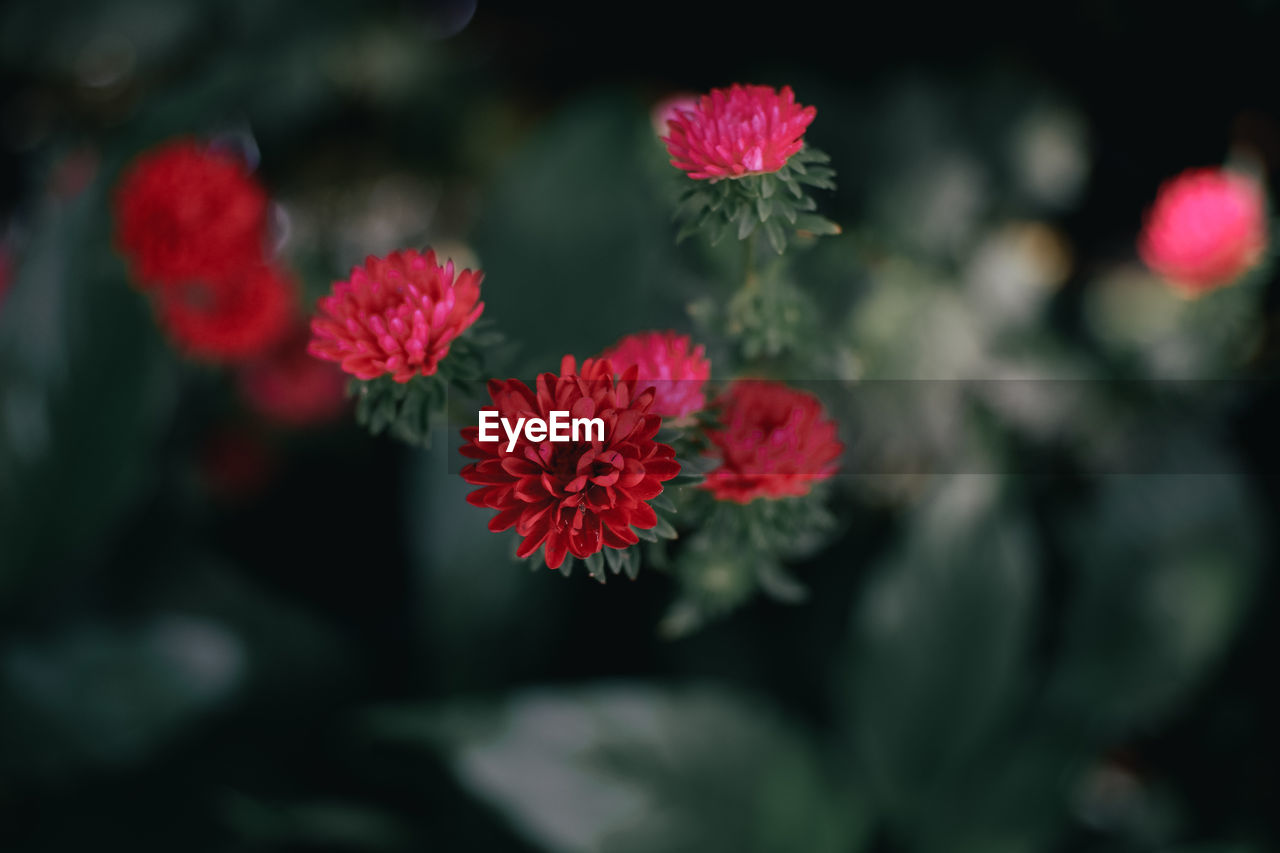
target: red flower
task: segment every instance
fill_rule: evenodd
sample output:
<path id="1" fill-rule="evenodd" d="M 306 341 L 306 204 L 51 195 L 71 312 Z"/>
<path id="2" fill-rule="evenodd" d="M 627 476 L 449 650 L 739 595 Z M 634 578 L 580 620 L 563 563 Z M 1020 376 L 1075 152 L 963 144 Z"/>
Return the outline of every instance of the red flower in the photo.
<path id="1" fill-rule="evenodd" d="M 737 178 L 745 175 L 777 172 L 803 145 L 803 134 L 816 115 L 816 108 L 797 104 L 790 86 L 784 86 L 780 92 L 771 87 L 734 84 L 727 89 L 715 89 L 703 96 L 693 109 L 676 109 L 676 116 L 668 120 L 669 135 L 664 137 L 673 166 L 687 172 L 691 179 Z"/>
<path id="2" fill-rule="evenodd" d="M 1266 246 L 1267 238 L 1264 196 L 1258 184 L 1245 176 L 1214 168 L 1191 169 L 1164 183 L 1147 215 L 1138 244 L 1140 256 L 1152 270 L 1168 279 L 1173 285 L 1190 294 L 1201 293 L 1230 283 L 1256 263 Z"/>
<path id="3" fill-rule="evenodd" d="M 677 335 L 674 331 L 661 332 L 653 331 L 626 336 L 601 354 L 600 358 L 610 360 L 619 372 L 624 372 L 632 366 L 637 366 L 640 387 L 651 385 L 656 389 L 651 412 L 666 418 L 681 418 L 700 410 L 706 405 L 703 387 L 710 374 L 710 362 L 705 356 L 705 348 L 700 345 L 695 348 L 689 335 Z"/>
<path id="4" fill-rule="evenodd" d="M 346 405 L 344 375 L 336 366 L 320 362 L 308 354 L 306 349 L 307 337 L 303 334 L 293 336 L 262 360 L 245 366 L 239 376 L 238 384 L 242 396 L 251 408 L 268 420 L 284 426 L 298 427 L 327 422 L 341 414 Z"/>
<path id="5" fill-rule="evenodd" d="M 707 431 L 722 464 L 708 475 L 703 485 L 718 499 L 745 504 L 757 498 L 779 498 L 806 495 L 814 483 L 831 477 L 837 469 L 837 459 L 843 451 L 835 422 L 825 417 L 820 401 L 812 395 L 776 382 L 761 380 L 740 380 L 731 384 L 719 399 L 721 429 Z"/>
<path id="6" fill-rule="evenodd" d="M 194 282 L 179 288 L 168 289 L 157 294 L 157 309 L 160 322 L 177 346 L 192 358 L 208 361 L 243 361 L 266 353 L 286 336 L 294 321 L 296 306 L 295 284 L 285 274 L 268 265 L 261 264 L 222 279 Z"/>
<path id="7" fill-rule="evenodd" d="M 461 474 L 468 483 L 482 487 L 467 495 L 471 505 L 499 510 L 488 526 L 494 532 L 514 527 L 523 540 L 516 555 L 526 557 L 545 544 L 545 562 L 549 568 L 560 568 L 567 553 L 583 559 L 608 547 L 621 550 L 639 541 L 632 527 L 647 530 L 657 525 L 656 514 L 647 502 L 664 491 L 661 483 L 676 476 L 681 469 L 670 446 L 653 441 L 662 419 L 649 411 L 654 397 L 652 389 L 639 390 L 634 366 L 617 381 L 609 361 L 586 359 L 579 374 L 573 356 L 564 357 L 560 376 L 545 372 L 537 378 L 535 391 L 516 379 L 489 381 L 489 393 L 495 405 L 486 408 L 514 422 L 519 417 L 539 417 L 549 421 L 551 410 L 571 412 L 571 417 L 601 418 L 604 423 L 604 440 L 573 442 L 530 442 L 522 432 L 510 453 L 506 440 L 480 443 L 478 427 L 463 428 L 461 454 L 476 461 L 464 467 Z"/>
<path id="8" fill-rule="evenodd" d="M 429 377 L 448 353 L 451 342 L 478 319 L 485 305 L 478 301 L 482 273 L 464 270 L 456 275 L 452 260 L 440 267 L 432 250 L 423 255 L 415 250 L 403 250 L 382 259 L 369 256 L 363 268 L 353 268 L 348 281 L 335 283 L 332 294 L 319 300 L 321 315 L 311 319 L 312 339 L 308 351 L 316 357 L 340 363 L 343 370 L 361 379 L 372 379 L 388 373 L 401 384 L 420 374 Z"/>
<path id="9" fill-rule="evenodd" d="M 114 210 L 117 246 L 130 258 L 135 276 L 145 285 L 172 285 L 226 277 L 262 261 L 267 207 L 267 193 L 250 177 L 246 165 L 230 154 L 212 150 L 186 138 L 164 144 L 141 155 L 117 186 Z"/>

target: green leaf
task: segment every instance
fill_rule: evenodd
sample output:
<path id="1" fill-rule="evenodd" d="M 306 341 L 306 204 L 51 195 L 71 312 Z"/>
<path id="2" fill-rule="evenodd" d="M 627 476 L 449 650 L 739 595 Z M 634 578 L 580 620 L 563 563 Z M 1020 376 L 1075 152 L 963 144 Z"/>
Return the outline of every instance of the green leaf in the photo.
<path id="1" fill-rule="evenodd" d="M 657 522 L 653 530 L 660 537 L 667 539 L 673 539 L 678 538 L 678 534 L 675 528 L 671 525 L 669 521 L 660 514 L 656 515 Z"/>
<path id="2" fill-rule="evenodd" d="M 607 578 L 605 571 L 605 558 L 600 552 L 596 552 L 585 558 L 585 565 L 591 577 L 601 583 L 605 583 Z"/>
<path id="3" fill-rule="evenodd" d="M 780 255 L 784 253 L 786 246 L 786 238 L 781 225 L 776 219 L 764 223 L 764 230 L 771 246 L 776 253 Z"/>
<path id="4" fill-rule="evenodd" d="M 821 748 L 799 726 L 775 712 L 760 698 L 703 687 L 673 689 L 626 683 L 618 686 L 523 692 L 497 704 L 461 703 L 426 709 L 387 710 L 371 717 L 370 729 L 380 737 L 441 750 L 460 783 L 503 815 L 516 832 L 545 850 L 615 853 L 718 851 L 849 853 L 861 849 L 870 824 L 865 797 L 829 775 Z"/>

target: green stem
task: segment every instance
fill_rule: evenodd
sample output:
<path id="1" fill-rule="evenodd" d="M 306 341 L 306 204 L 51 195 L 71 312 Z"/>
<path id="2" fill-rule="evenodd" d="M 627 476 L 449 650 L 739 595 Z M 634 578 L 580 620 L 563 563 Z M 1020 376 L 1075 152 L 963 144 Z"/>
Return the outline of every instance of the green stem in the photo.
<path id="1" fill-rule="evenodd" d="M 751 290 L 758 284 L 758 276 L 756 266 L 756 250 L 758 229 L 756 229 L 744 240 L 744 259 L 743 290 Z"/>

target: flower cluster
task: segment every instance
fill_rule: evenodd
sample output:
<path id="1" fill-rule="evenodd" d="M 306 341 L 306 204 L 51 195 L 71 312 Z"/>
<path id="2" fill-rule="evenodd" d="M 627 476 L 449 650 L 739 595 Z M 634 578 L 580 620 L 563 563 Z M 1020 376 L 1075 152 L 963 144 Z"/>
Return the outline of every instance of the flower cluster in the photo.
<path id="1" fill-rule="evenodd" d="M 183 137 L 160 145 L 142 154 L 123 175 L 114 197 L 116 245 L 127 258 L 137 285 L 153 296 L 158 319 L 176 346 L 192 358 L 214 362 L 243 361 L 266 353 L 289 333 L 296 310 L 296 287 L 291 277 L 271 263 L 265 252 L 268 196 L 236 156 Z"/>
<path id="2" fill-rule="evenodd" d="M 700 98 L 692 109 L 677 108 L 667 121 L 668 135 L 664 138 L 673 166 L 684 171 L 693 179 L 714 180 L 777 172 L 803 147 L 803 134 L 816 115 L 815 107 L 797 105 L 792 89 L 786 85 L 779 91 L 767 86 L 734 84 L 727 89 L 715 89 Z"/>
<path id="3" fill-rule="evenodd" d="M 703 485 L 716 499 L 744 504 L 759 498 L 774 499 L 807 495 L 816 482 L 830 478 L 837 470 L 837 461 L 843 450 L 834 421 L 826 417 L 820 401 L 812 395 L 777 382 L 762 380 L 740 380 L 731 384 L 717 401 L 721 427 L 707 432 L 720 466 L 708 474 Z"/>
<path id="4" fill-rule="evenodd" d="M 1186 171 L 1162 185 L 1146 218 L 1138 243 L 1139 253 L 1146 264 L 1180 290 L 1190 295 L 1196 295 L 1231 283 L 1256 264 L 1266 247 L 1267 233 L 1264 196 L 1257 182 L 1240 174 L 1212 167 Z"/>
<path id="5" fill-rule="evenodd" d="M 471 505 L 498 510 L 488 525 L 495 532 L 513 528 L 523 538 L 516 555 L 524 559 L 543 547 L 546 566 L 558 569 L 569 555 L 586 560 L 606 549 L 626 549 L 640 540 L 635 530 L 651 530 L 659 521 L 649 501 L 663 493 L 662 483 L 679 475 L 680 467 L 670 446 L 654 441 L 662 419 L 651 411 L 655 392 L 639 385 L 634 365 L 617 380 L 609 360 L 586 359 L 579 369 L 573 356 L 564 357 L 559 374 L 541 373 L 532 390 L 520 380 L 490 381 L 489 392 L 493 405 L 485 409 L 511 419 L 526 417 L 549 418 L 552 411 L 569 411 L 575 417 L 601 418 L 604 423 L 604 439 L 578 442 L 532 442 L 522 435 L 510 451 L 502 442 L 480 442 L 478 427 L 463 428 L 461 454 L 475 461 L 462 468 L 463 479 L 478 488 L 466 497 Z"/>
<path id="6" fill-rule="evenodd" d="M 706 358 L 704 345 L 694 346 L 689 335 L 679 335 L 672 331 L 663 332 L 651 331 L 626 336 L 600 355 L 600 359 L 608 359 L 620 373 L 636 366 L 641 386 L 652 386 L 655 394 L 651 412 L 665 418 L 680 420 L 703 409 L 705 405 L 704 386 L 710 375 L 710 361 Z"/>
<path id="7" fill-rule="evenodd" d="M 353 268 L 348 280 L 336 283 L 331 294 L 319 300 L 320 315 L 311 320 L 313 336 L 309 351 L 316 357 L 339 363 L 343 370 L 365 381 L 389 374 L 397 383 L 405 383 L 416 375 L 429 376 L 435 373 L 442 359 L 448 354 L 452 342 L 478 319 L 485 305 L 478 299 L 482 273 L 464 270 L 456 274 L 452 260 L 441 266 L 432 250 L 424 255 L 411 249 L 392 253 L 385 260 L 370 256 L 363 267 Z"/>

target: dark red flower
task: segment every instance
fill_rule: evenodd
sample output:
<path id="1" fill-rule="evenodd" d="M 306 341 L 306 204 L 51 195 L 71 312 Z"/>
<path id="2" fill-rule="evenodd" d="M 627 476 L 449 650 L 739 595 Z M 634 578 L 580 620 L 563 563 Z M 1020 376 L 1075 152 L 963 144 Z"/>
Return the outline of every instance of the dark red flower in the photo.
<path id="1" fill-rule="evenodd" d="M 721 428 L 707 431 L 721 464 L 705 478 L 703 485 L 718 499 L 745 504 L 757 498 L 779 498 L 806 495 L 816 482 L 830 478 L 835 472 L 843 446 L 837 437 L 837 424 L 825 416 L 821 402 L 812 395 L 777 382 L 762 380 L 738 380 L 731 384 L 718 400 Z"/>
<path id="2" fill-rule="evenodd" d="M 734 84 L 726 89 L 714 89 L 691 108 L 676 107 L 667 123 L 668 134 L 664 139 L 673 165 L 695 179 L 721 179 L 776 172 L 803 147 L 803 135 L 817 113 L 815 107 L 797 105 L 792 89 L 786 85 L 779 91 L 767 86 Z"/>
<path id="3" fill-rule="evenodd" d="M 1223 169 L 1203 168 L 1188 170 L 1164 183 L 1146 217 L 1138 245 L 1140 256 L 1149 267 L 1185 293 L 1196 294 L 1231 283 L 1257 262 L 1268 242 L 1264 195 L 1256 180 Z"/>
<path id="4" fill-rule="evenodd" d="M 452 341 L 473 324 L 483 311 L 484 303 L 478 300 L 482 273 L 464 270 L 456 275 L 452 260 L 440 267 L 433 251 L 422 254 L 413 250 L 402 250 L 381 259 L 369 256 L 363 268 L 353 268 L 349 280 L 335 283 L 332 294 L 319 299 L 320 315 L 311 320 L 313 337 L 308 350 L 316 357 L 340 363 L 344 371 L 366 381 L 390 373 L 396 382 L 407 382 L 416 375 L 432 375 L 448 352 Z"/>
<path id="5" fill-rule="evenodd" d="M 190 139 L 177 139 L 149 150 L 136 160 L 118 185 L 113 203 L 117 245 L 129 259 L 134 274 L 143 286 L 172 285 L 223 278 L 263 261 L 268 195 L 250 175 L 244 163 L 230 154 L 213 150 Z"/>
<path id="6" fill-rule="evenodd" d="M 281 342 L 295 323 L 296 291 L 294 282 L 279 270 L 263 263 L 225 278 L 195 282 L 157 292 L 156 306 L 160 323 L 178 348 L 192 358 L 211 362 L 243 361 L 262 355 Z"/>
<path id="7" fill-rule="evenodd" d="M 633 365 L 638 367 L 639 386 L 653 385 L 656 396 L 651 411 L 665 418 L 679 419 L 698 411 L 705 406 L 704 386 L 710 374 L 710 362 L 705 356 L 705 347 L 699 345 L 695 347 L 689 335 L 679 335 L 673 331 L 661 332 L 653 331 L 628 335 L 601 354 L 601 358 L 608 358 L 619 372 L 624 372 Z"/>
<path id="8" fill-rule="evenodd" d="M 488 526 L 492 532 L 514 528 L 523 539 L 516 554 L 523 559 L 545 545 L 544 560 L 549 568 L 560 568 L 567 554 L 583 559 L 608 547 L 622 550 L 639 541 L 634 529 L 649 530 L 658 523 L 649 501 L 663 491 L 662 483 L 681 471 L 672 447 L 653 441 L 662 419 L 649 411 L 654 398 L 653 390 L 639 388 L 634 367 L 615 380 L 613 366 L 606 360 L 585 360 L 579 373 L 573 356 L 563 358 L 560 375 L 541 373 L 533 390 L 519 380 L 490 380 L 489 392 L 494 404 L 485 408 L 515 423 L 518 417 L 538 417 L 549 421 L 551 411 L 569 411 L 573 418 L 600 418 L 604 423 L 604 441 L 530 442 L 522 432 L 510 453 L 505 438 L 497 442 L 479 442 L 479 427 L 463 428 L 461 454 L 475 460 L 460 472 L 467 482 L 480 487 L 466 497 L 471 505 L 499 510 Z"/>
<path id="9" fill-rule="evenodd" d="M 307 353 L 307 336 L 304 332 L 291 337 L 261 360 L 246 365 L 239 374 L 238 383 L 241 395 L 251 408 L 266 419 L 284 426 L 299 427 L 328 422 L 340 415 L 346 407 L 345 376 L 335 365 L 321 362 Z"/>

